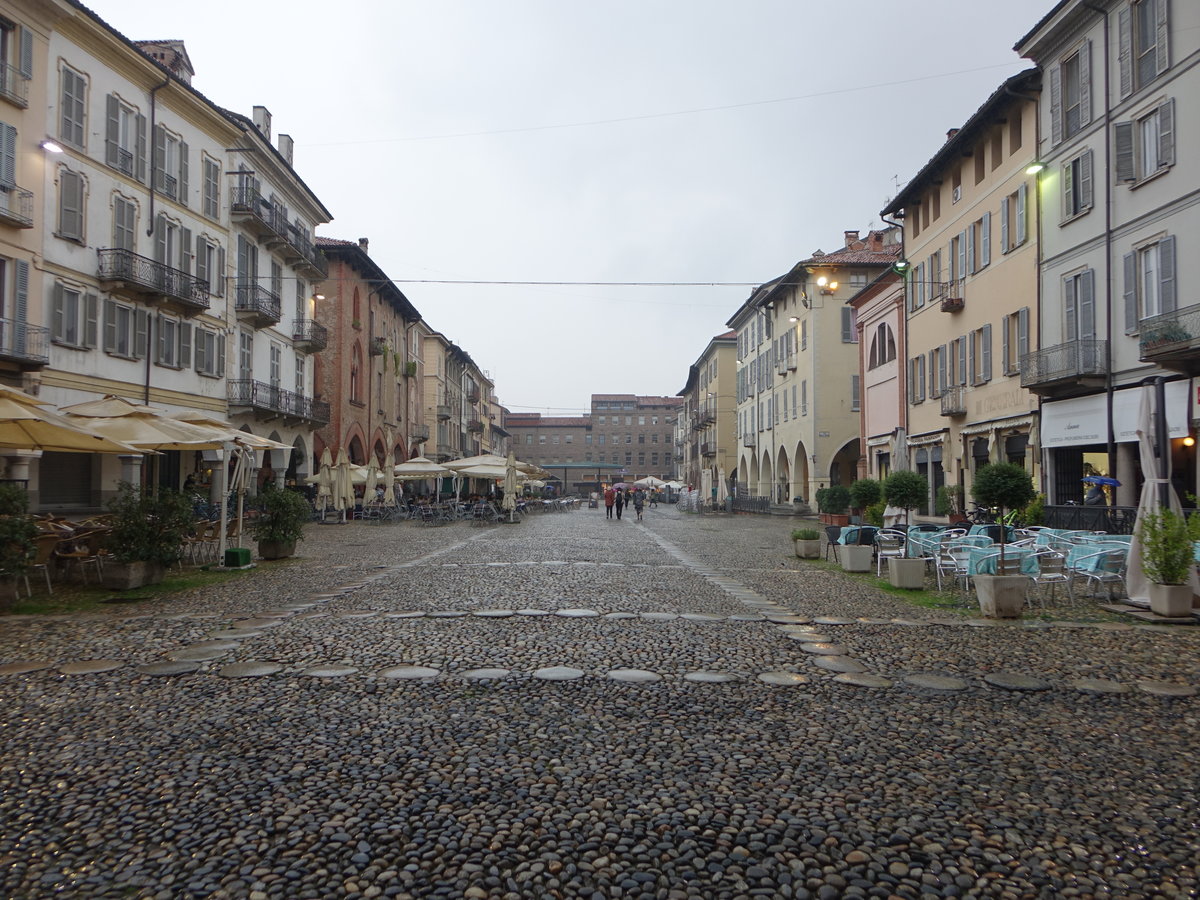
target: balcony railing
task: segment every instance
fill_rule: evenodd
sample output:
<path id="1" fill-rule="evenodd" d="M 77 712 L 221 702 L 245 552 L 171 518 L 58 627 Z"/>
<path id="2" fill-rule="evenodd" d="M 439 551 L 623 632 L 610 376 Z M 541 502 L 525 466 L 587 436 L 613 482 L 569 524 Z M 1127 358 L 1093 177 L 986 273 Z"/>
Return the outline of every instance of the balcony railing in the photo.
<path id="1" fill-rule="evenodd" d="M 21 368 L 27 369 L 38 368 L 49 363 L 49 328 L 32 325 L 19 321 L 7 319 L 0 319 L 0 360 L 17 363 Z"/>
<path id="2" fill-rule="evenodd" d="M 99 261 L 98 279 L 103 282 L 121 282 L 129 290 L 140 293 L 166 297 L 180 303 L 186 311 L 201 311 L 209 308 L 209 290 L 207 281 L 202 281 L 187 273 L 124 249 L 98 249 Z"/>
<path id="3" fill-rule="evenodd" d="M 473 418 L 467 421 L 466 428 L 468 432 L 479 433 L 483 432 L 483 422 L 477 418 Z"/>
<path id="4" fill-rule="evenodd" d="M 966 397 L 966 386 L 959 385 L 946 388 L 941 395 L 941 415 L 950 417 L 963 415 L 967 414 Z"/>
<path id="5" fill-rule="evenodd" d="M 33 192 L 16 186 L 8 186 L 0 185 L 0 221 L 21 228 L 29 228 L 33 226 Z"/>
<path id="6" fill-rule="evenodd" d="M 238 314 L 252 318 L 259 326 L 275 324 L 281 319 L 281 302 L 279 297 L 253 279 L 238 279 L 235 284 L 235 309 Z"/>
<path id="7" fill-rule="evenodd" d="M 700 455 L 703 457 L 712 457 L 716 455 L 717 449 L 715 442 L 701 442 L 699 449 Z"/>
<path id="8" fill-rule="evenodd" d="M 480 397 L 480 390 L 476 387 L 468 387 L 465 393 L 466 400 L 471 403 L 475 403 L 479 401 Z"/>
<path id="9" fill-rule="evenodd" d="M 298 230 L 294 223 L 288 227 L 288 238 L 287 242 L 298 254 L 298 264 L 323 278 L 327 275 L 328 269 L 327 259 L 322 251 L 316 247 L 308 235 Z"/>
<path id="10" fill-rule="evenodd" d="M 374 337 L 370 340 L 368 349 L 370 356 L 382 356 L 387 350 L 387 342 L 385 337 Z"/>
<path id="11" fill-rule="evenodd" d="M 1200 304 L 1187 307 L 1142 320 L 1140 324 L 1140 357 L 1142 361 L 1155 363 L 1165 368 L 1192 374 L 1200 373 Z"/>
<path id="12" fill-rule="evenodd" d="M 436 406 L 436 415 L 439 420 L 447 420 L 451 418 L 452 413 L 450 405 L 440 404 Z"/>
<path id="13" fill-rule="evenodd" d="M 423 442 L 428 440 L 430 435 L 430 429 L 428 425 L 420 424 L 422 425 L 413 425 L 409 427 L 410 440 L 414 442 Z"/>
<path id="14" fill-rule="evenodd" d="M 293 342 L 298 348 L 312 352 L 318 352 L 326 348 L 328 341 L 328 330 L 324 326 L 312 319 L 299 319 L 292 322 L 292 336 Z"/>
<path id="15" fill-rule="evenodd" d="M 10 65 L 1 65 L 0 70 L 0 97 L 19 107 L 28 108 L 28 91 L 29 79 L 16 68 Z"/>
<path id="16" fill-rule="evenodd" d="M 451 445 L 439 441 L 436 445 L 436 454 L 439 461 L 443 461 L 453 458 L 456 449 Z"/>
<path id="17" fill-rule="evenodd" d="M 231 407 L 249 408 L 257 414 L 270 418 L 281 416 L 323 425 L 328 424 L 330 417 L 330 406 L 328 402 L 318 400 L 256 380 L 239 379 L 228 381 L 228 401 Z"/>
<path id="18" fill-rule="evenodd" d="M 715 405 L 710 403 L 706 403 L 700 405 L 697 411 L 697 419 L 698 427 L 703 427 L 713 424 L 716 419 L 716 414 Z"/>
<path id="19" fill-rule="evenodd" d="M 275 233 L 274 215 L 275 211 L 267 199 L 263 197 L 257 188 L 242 184 L 231 191 L 230 204 L 231 216 L 237 221 L 242 222 L 261 235 L 269 235 Z"/>
<path id="20" fill-rule="evenodd" d="M 746 433 L 742 435 L 742 442 L 744 447 L 749 448 L 754 448 L 757 444 L 757 435 L 754 433 Z"/>
<path id="21" fill-rule="evenodd" d="M 1092 339 L 1073 341 L 1042 349 L 1022 356 L 1020 362 L 1021 386 L 1041 395 L 1066 396 L 1087 392 L 1097 383 L 1101 383 L 1106 373 L 1107 341 Z"/>

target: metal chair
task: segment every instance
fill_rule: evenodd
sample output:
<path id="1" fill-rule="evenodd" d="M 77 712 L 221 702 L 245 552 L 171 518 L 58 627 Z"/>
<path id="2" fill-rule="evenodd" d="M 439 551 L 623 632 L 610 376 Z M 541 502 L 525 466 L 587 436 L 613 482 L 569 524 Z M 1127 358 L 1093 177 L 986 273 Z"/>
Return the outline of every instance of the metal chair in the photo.
<path id="1" fill-rule="evenodd" d="M 23 576 L 25 583 L 27 595 L 32 596 L 28 578 L 28 571 L 40 568 L 44 574 L 49 594 L 53 594 L 50 571 L 55 559 L 55 550 L 61 539 L 60 535 L 53 533 L 47 533 L 38 536 L 35 540 L 36 544 L 36 550 L 33 558 Z"/>
<path id="2" fill-rule="evenodd" d="M 968 566 L 968 545 L 960 544 L 953 541 L 948 541 L 940 544 L 935 563 L 938 590 L 942 589 L 944 579 L 948 578 L 956 584 L 961 580 L 964 591 L 969 589 L 970 583 L 970 578 Z"/>
<path id="3" fill-rule="evenodd" d="M 1053 550 L 1046 550 L 1036 554 L 1038 573 L 1029 576 L 1040 606 L 1046 608 L 1045 598 L 1041 588 L 1046 585 L 1050 585 L 1050 599 L 1052 604 L 1056 589 L 1059 584 L 1065 585 L 1070 603 L 1074 605 L 1074 596 L 1072 579 L 1066 564 L 1066 555 Z"/>
<path id="4" fill-rule="evenodd" d="M 1125 584 L 1128 548 L 1120 549 L 1105 549 L 1079 557 L 1072 566 L 1069 574 L 1072 591 L 1075 578 L 1082 578 L 1090 589 L 1088 594 L 1094 597 L 1096 586 L 1107 585 L 1109 603 L 1114 599 L 1113 586 L 1118 585 L 1127 592 Z"/>
<path id="5" fill-rule="evenodd" d="M 825 532 L 827 540 L 825 555 L 825 561 L 828 561 L 831 551 L 833 556 L 834 562 L 840 563 L 838 552 L 838 542 L 841 536 L 841 527 L 834 525 L 825 526 Z"/>
<path id="6" fill-rule="evenodd" d="M 875 545 L 877 568 L 877 577 L 881 577 L 883 563 L 886 559 L 903 558 L 906 554 L 906 536 L 901 532 L 889 530 L 882 530 L 875 537 Z"/>
<path id="7" fill-rule="evenodd" d="M 98 582 L 102 579 L 102 565 L 100 557 L 98 540 L 92 541 L 96 532 L 86 532 L 59 540 L 53 551 L 53 557 L 62 561 L 64 577 L 68 575 L 73 564 L 77 567 L 84 584 L 87 585 L 86 567 L 89 563 L 95 567 Z"/>

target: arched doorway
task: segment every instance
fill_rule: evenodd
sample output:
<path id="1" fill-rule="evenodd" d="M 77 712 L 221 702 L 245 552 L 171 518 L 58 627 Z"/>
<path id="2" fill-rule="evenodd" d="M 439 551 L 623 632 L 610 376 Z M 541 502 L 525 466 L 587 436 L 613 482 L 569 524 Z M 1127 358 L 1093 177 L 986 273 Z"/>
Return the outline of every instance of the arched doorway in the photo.
<path id="1" fill-rule="evenodd" d="M 286 483 L 290 485 L 302 485 L 305 477 L 310 474 L 307 470 L 307 449 L 302 437 L 297 437 L 294 442 L 286 473 Z"/>
<path id="2" fill-rule="evenodd" d="M 387 456 L 384 445 L 381 439 L 377 439 L 374 445 L 373 450 L 374 456 L 376 460 L 381 466 L 385 463 Z"/>
<path id="3" fill-rule="evenodd" d="M 798 496 L 798 493 L 794 493 L 794 487 L 791 475 L 791 469 L 786 448 L 780 447 L 778 453 L 776 467 L 776 478 L 777 488 L 776 503 L 790 503 L 793 496 Z"/>
<path id="4" fill-rule="evenodd" d="M 759 496 L 774 497 L 774 479 L 773 475 L 774 469 L 769 452 L 764 449 L 762 456 L 758 487 L 756 492 Z"/>
<path id="5" fill-rule="evenodd" d="M 354 465 L 364 465 L 366 461 L 366 457 L 362 442 L 357 435 L 351 438 L 347 447 L 347 451 L 350 463 Z"/>
<path id="6" fill-rule="evenodd" d="M 830 462 L 829 467 L 829 485 L 835 485 L 839 484 L 847 486 L 852 483 L 857 472 L 858 461 L 860 454 L 859 440 L 855 439 L 848 442 L 839 449 Z"/>

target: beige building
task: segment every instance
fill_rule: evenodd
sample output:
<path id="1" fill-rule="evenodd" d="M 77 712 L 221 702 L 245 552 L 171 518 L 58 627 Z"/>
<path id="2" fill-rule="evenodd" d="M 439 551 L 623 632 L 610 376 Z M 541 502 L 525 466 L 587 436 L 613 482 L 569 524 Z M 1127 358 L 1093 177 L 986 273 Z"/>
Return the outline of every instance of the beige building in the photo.
<path id="1" fill-rule="evenodd" d="M 680 416 L 683 427 L 679 433 L 679 478 L 686 483 L 701 487 L 707 483 L 710 487 L 722 478 L 729 479 L 736 471 L 738 455 L 737 447 L 736 360 L 737 335 L 733 330 L 713 338 L 693 365 L 689 367 L 688 381 L 678 395 L 684 401 Z"/>
<path id="2" fill-rule="evenodd" d="M 1040 73 L 1032 69 L 1006 80 L 961 129 L 952 130 L 940 150 L 882 212 L 903 219 L 909 272 L 905 304 L 908 466 L 930 480 L 930 493 L 921 513 L 933 513 L 937 490 L 944 484 L 960 485 L 969 499 L 974 472 L 990 462 L 1012 461 L 1033 467 L 1036 454 L 1028 449 L 1031 432 L 1036 433 L 1037 398 L 1020 386 L 1020 359 L 1037 345 L 1037 176 L 1026 171 L 1037 158 L 1037 116 Z"/>
<path id="3" fill-rule="evenodd" d="M 737 332 L 737 412 L 740 441 L 737 489 L 751 496 L 766 496 L 776 503 L 790 503 L 795 497 L 811 503 L 817 489 L 834 484 L 850 484 L 858 474 L 860 385 L 855 310 L 846 301 L 900 258 L 898 229 L 870 232 L 862 239 L 857 231 L 845 231 L 844 247 L 827 254 L 819 250 L 782 276 L 756 290 L 727 324 Z"/>
<path id="4" fill-rule="evenodd" d="M 423 346 L 423 382 L 424 423 L 431 429 L 424 456 L 442 462 L 492 451 L 490 427 L 493 399 L 493 384 L 490 378 L 463 349 L 438 332 L 431 330 L 425 335 Z"/>

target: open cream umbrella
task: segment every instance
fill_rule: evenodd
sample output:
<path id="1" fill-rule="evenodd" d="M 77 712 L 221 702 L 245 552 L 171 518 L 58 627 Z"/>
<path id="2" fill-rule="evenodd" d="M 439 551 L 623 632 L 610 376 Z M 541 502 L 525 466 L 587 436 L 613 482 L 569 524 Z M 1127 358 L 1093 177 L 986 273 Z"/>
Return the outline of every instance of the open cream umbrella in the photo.
<path id="1" fill-rule="evenodd" d="M 658 489 L 666 486 L 666 482 L 652 475 L 649 475 L 634 482 L 634 486 L 639 486 L 647 488 Z"/>
<path id="2" fill-rule="evenodd" d="M 102 435 L 82 424 L 72 421 L 52 411 L 52 404 L 15 389 L 0 385 L 0 448 L 65 452 L 90 452 L 137 454 L 144 452 L 141 448 Z"/>
<path id="3" fill-rule="evenodd" d="M 171 413 L 170 417 L 190 424 L 214 429 L 228 436 L 230 440 L 255 450 L 273 450 L 290 451 L 294 449 L 291 445 L 237 429 L 230 424 L 197 410 L 185 410 L 179 412 Z"/>
<path id="4" fill-rule="evenodd" d="M 453 474 L 452 470 L 440 464 L 423 457 L 414 457 L 405 462 L 397 464 L 392 468 L 396 477 L 401 480 L 416 480 L 448 476 Z"/>
<path id="5" fill-rule="evenodd" d="M 447 468 L 457 471 L 478 466 L 487 466 L 505 468 L 508 464 L 508 459 L 494 454 L 482 454 L 480 455 L 453 460 L 444 463 Z M 540 474 L 541 470 L 536 465 L 516 460 L 515 464 L 518 471 L 527 474 Z"/>
<path id="6" fill-rule="evenodd" d="M 100 400 L 84 402 L 61 408 L 61 412 L 77 427 L 91 430 L 117 441 L 147 450 L 184 449 L 196 450 L 209 449 L 222 449 L 228 440 L 210 428 L 195 425 L 172 418 L 162 409 L 136 404 L 115 395 L 107 395 Z"/>
<path id="7" fill-rule="evenodd" d="M 455 470 L 455 474 L 467 477 L 496 480 L 505 478 L 508 470 L 507 465 L 484 465 L 480 464 L 459 468 Z"/>

